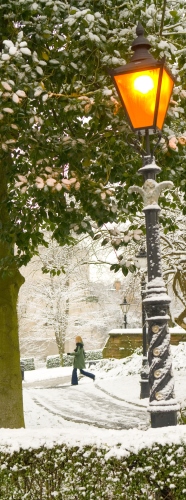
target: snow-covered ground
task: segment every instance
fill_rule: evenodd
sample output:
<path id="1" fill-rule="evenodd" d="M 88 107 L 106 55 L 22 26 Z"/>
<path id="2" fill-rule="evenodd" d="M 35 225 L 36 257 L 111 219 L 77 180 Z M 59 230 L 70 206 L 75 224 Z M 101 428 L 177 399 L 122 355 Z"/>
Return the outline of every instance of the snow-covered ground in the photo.
<path id="1" fill-rule="evenodd" d="M 140 373 L 142 365 L 142 356 L 136 352 L 131 356 L 120 360 L 112 359 L 107 360 L 105 359 L 87 369 L 87 371 L 93 371 L 96 376 L 96 383 L 95 385 L 111 395 L 122 400 L 141 406 L 147 406 L 149 400 L 140 400 Z M 176 396 L 182 408 L 186 408 L 186 395 L 184 383 L 186 375 L 186 343 L 182 342 L 177 346 L 171 346 L 172 361 L 175 383 L 175 390 Z M 31 384 L 37 387 L 41 386 L 37 382 L 55 380 L 56 385 L 59 385 L 61 378 L 68 377 L 70 385 L 70 380 L 72 369 L 71 367 L 60 368 L 62 367 L 50 369 L 42 368 L 37 370 L 25 372 L 25 385 Z M 92 387 L 92 381 L 86 378 L 82 377 L 79 382 L 79 386 L 84 387 L 88 382 L 90 391 Z M 66 385 L 64 381 L 62 385 Z M 77 391 L 80 387 L 76 387 Z"/>
<path id="2" fill-rule="evenodd" d="M 125 454 L 132 450 L 137 452 L 141 447 L 149 446 L 156 441 L 163 443 L 186 441 L 186 426 L 178 425 L 171 431 L 170 427 L 155 429 L 150 428 L 147 409 L 148 399 L 140 400 L 140 373 L 142 361 L 142 355 L 135 353 L 132 357 L 119 360 L 103 360 L 88 370 L 94 372 L 96 376 L 96 382 L 84 377 L 80 378 L 78 386 L 71 386 L 70 379 L 72 368 L 59 368 L 47 369 L 43 368 L 25 373 L 25 380 L 23 384 L 23 394 L 26 429 L 15 430 L 3 429 L 0 441 L 0 449 L 5 446 L 12 451 L 20 447 L 36 447 L 43 444 L 50 446 L 57 441 L 72 445 L 93 444 L 109 447 L 114 454 Z M 175 391 L 176 397 L 182 409 L 186 407 L 185 379 L 186 373 L 186 343 L 181 343 L 177 346 L 171 346 L 175 384 Z"/>

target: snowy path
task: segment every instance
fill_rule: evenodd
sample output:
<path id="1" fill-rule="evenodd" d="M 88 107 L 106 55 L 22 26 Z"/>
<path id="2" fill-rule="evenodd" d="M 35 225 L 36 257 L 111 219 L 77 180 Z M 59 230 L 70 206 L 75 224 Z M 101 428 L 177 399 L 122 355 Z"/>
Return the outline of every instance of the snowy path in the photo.
<path id="1" fill-rule="evenodd" d="M 25 419 L 26 427 L 40 427 L 44 426 L 57 427 L 65 426 L 69 423 L 91 425 L 101 428 L 110 429 L 128 429 L 132 428 L 147 429 L 149 426 L 149 418 L 146 408 L 138 408 L 131 404 L 126 403 L 123 401 L 119 401 L 112 396 L 106 394 L 98 388 L 89 380 L 83 379 L 78 386 L 73 387 L 68 383 L 59 384 L 59 378 L 57 385 L 55 380 L 42 384 L 42 382 L 36 383 L 31 386 L 25 386 L 23 391 L 24 397 L 24 401 Z"/>

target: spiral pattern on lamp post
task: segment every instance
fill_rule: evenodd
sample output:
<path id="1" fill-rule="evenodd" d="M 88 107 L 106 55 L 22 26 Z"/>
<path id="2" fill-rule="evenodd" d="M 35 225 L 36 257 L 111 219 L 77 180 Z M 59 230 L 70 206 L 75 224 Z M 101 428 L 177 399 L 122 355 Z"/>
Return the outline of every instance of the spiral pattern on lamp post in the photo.
<path id="1" fill-rule="evenodd" d="M 174 399 L 174 382 L 172 368 L 172 363 L 170 349 L 170 338 L 169 329 L 167 324 L 167 320 L 163 322 L 163 316 L 161 321 L 160 319 L 156 321 L 156 320 L 153 321 L 149 320 L 148 325 L 149 349 L 148 355 L 149 365 L 149 375 L 150 393 L 150 397 L 149 402 L 162 400 L 166 401 Z M 152 304 L 147 306 L 147 315 L 150 315 L 152 318 Z M 168 307 L 165 306 L 164 310 L 165 314 L 164 316 L 165 318 Z M 161 312 L 162 310 L 162 304 L 161 306 Z M 156 306 L 157 309 L 157 303 Z"/>
<path id="2" fill-rule="evenodd" d="M 177 412 L 179 408 L 174 397 L 174 382 L 170 350 L 170 336 L 168 327 L 170 298 L 167 294 L 162 275 L 159 224 L 158 220 L 160 209 L 158 203 L 158 199 L 161 191 L 173 186 L 171 182 L 162 182 L 158 184 L 156 181 L 156 175 L 161 169 L 149 157 L 144 165 L 139 171 L 144 175 L 145 181 L 143 187 L 133 186 L 129 188 L 129 192 L 136 191 L 143 197 L 146 223 L 147 261 L 148 267 L 148 280 L 146 297 L 143 301 L 145 308 L 147 317 L 148 329 L 149 351 L 148 355 L 149 367 L 149 387 L 150 389 L 149 410 L 151 418 L 151 427 L 158 427 L 177 424 Z"/>

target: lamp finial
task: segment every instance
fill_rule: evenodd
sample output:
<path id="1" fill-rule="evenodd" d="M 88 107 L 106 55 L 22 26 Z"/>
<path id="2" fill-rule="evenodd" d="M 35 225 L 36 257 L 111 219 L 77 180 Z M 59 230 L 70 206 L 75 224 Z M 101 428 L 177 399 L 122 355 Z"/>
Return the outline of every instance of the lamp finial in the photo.
<path id="1" fill-rule="evenodd" d="M 131 47 L 134 52 L 130 62 L 142 61 L 143 60 L 154 61 L 154 60 L 153 56 L 149 53 L 149 50 L 151 46 L 151 44 L 148 39 L 144 37 L 144 29 L 141 23 L 139 21 L 136 30 L 137 38 L 133 40 L 132 47 Z"/>
<path id="2" fill-rule="evenodd" d="M 136 32 L 137 36 L 143 36 L 144 34 L 144 29 L 141 23 L 142 22 L 138 22 L 137 29 L 136 27 Z"/>

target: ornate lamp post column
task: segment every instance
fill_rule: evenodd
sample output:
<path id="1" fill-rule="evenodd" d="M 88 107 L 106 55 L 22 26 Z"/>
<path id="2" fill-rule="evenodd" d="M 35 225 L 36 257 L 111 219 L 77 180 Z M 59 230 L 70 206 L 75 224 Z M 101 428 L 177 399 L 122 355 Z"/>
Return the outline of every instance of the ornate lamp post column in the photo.
<path id="1" fill-rule="evenodd" d="M 147 270 L 147 254 L 145 248 L 140 248 L 139 252 L 136 256 L 136 265 L 138 264 L 140 268 L 143 272 L 141 280 L 141 287 L 142 309 L 142 328 L 143 350 L 143 355 L 142 362 L 141 377 L 140 384 L 141 388 L 140 393 L 140 399 L 149 397 L 149 367 L 147 355 L 147 338 L 146 317 L 146 313 L 145 309 L 144 300 L 146 296 L 146 285 L 145 274 L 144 274 Z"/>
<path id="2" fill-rule="evenodd" d="M 148 410 L 150 414 L 152 427 L 172 426 L 177 424 L 177 412 L 179 408 L 174 396 L 174 383 L 170 351 L 170 336 L 168 327 L 170 298 L 167 294 L 162 275 L 159 228 L 158 219 L 160 208 L 158 204 L 158 199 L 162 190 L 173 186 L 171 182 L 156 183 L 156 175 L 162 170 L 155 163 L 150 147 L 149 132 L 153 133 L 160 132 L 163 125 L 174 83 L 174 78 L 165 65 L 165 60 L 156 61 L 148 51 L 150 47 L 150 43 L 144 36 L 143 28 L 139 22 L 136 30 L 137 36 L 132 45 L 133 55 L 129 63 L 119 68 L 109 71 L 128 117 L 132 130 L 137 131 L 145 136 L 146 144 L 146 151 L 143 157 L 143 165 L 138 172 L 143 175 L 144 181 L 143 187 L 134 186 L 129 189 L 130 192 L 135 191 L 143 196 L 146 225 L 147 257 L 148 269 L 148 280 L 146 297 L 143 301 L 146 310 L 148 325 L 149 349 L 149 378 L 150 394 Z"/>

